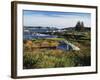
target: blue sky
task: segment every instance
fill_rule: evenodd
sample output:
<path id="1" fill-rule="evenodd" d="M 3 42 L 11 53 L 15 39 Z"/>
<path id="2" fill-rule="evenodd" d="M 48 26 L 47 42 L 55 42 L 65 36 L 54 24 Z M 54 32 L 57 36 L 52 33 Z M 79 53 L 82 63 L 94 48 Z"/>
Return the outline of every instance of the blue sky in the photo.
<path id="1" fill-rule="evenodd" d="M 60 12 L 46 11 L 36 11 L 32 10 L 34 11 L 28 10 L 23 10 L 23 25 L 26 26 L 37 26 L 52 27 L 63 28 L 70 27 L 74 27 L 78 21 L 83 21 L 85 26 L 87 27 L 91 27 L 91 14 L 89 13 L 82 13 L 68 12 Z"/>

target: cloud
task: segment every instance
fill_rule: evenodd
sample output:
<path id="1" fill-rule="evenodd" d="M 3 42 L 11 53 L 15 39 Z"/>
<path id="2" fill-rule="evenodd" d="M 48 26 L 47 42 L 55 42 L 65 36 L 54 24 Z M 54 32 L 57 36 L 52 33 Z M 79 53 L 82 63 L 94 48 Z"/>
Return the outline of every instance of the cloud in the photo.
<path id="1" fill-rule="evenodd" d="M 82 13 L 69 13 L 65 12 L 67 13 L 63 12 L 65 13 L 59 12 L 44 12 L 46 11 L 39 12 L 35 11 L 37 12 L 33 11 L 30 12 L 26 11 L 25 11 L 24 16 L 24 20 L 23 18 L 24 22 L 24 25 L 27 26 L 43 26 L 56 27 L 60 28 L 64 27 L 62 28 L 69 27 L 74 27 L 78 21 L 83 21 L 86 27 L 90 27 L 91 25 L 90 26 L 91 22 L 91 19 L 90 14 Z"/>

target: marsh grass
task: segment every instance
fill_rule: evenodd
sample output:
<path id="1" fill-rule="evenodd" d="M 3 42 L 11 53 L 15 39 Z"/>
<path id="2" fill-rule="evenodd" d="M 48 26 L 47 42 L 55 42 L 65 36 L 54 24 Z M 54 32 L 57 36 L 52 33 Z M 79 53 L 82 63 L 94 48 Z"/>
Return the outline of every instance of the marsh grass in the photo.
<path id="1" fill-rule="evenodd" d="M 90 53 L 88 49 L 84 49 L 84 53 L 81 51 L 70 51 L 66 52 L 61 50 L 57 50 L 56 48 L 56 50 L 38 49 L 37 50 L 30 52 L 32 51 L 28 52 L 24 52 L 23 63 L 24 69 L 28 69 L 41 68 L 49 68 L 64 67 L 68 67 L 83 66 L 90 66 L 90 56 L 89 52 Z"/>
<path id="2" fill-rule="evenodd" d="M 85 36 L 83 40 L 83 38 L 81 39 L 68 39 L 67 37 L 67 40 L 73 44 L 79 47 L 81 49 L 78 51 L 69 50 L 71 51 L 65 51 L 58 49 L 48 49 L 42 48 L 42 49 L 38 47 L 51 47 L 59 45 L 58 40 L 65 40 L 66 38 L 65 39 L 63 38 L 47 39 L 36 39 L 35 41 L 35 39 L 28 41 L 24 41 L 24 46 L 23 44 L 24 49 L 23 52 L 24 50 L 23 55 L 23 68 L 25 69 L 29 69 L 44 68 L 50 68 L 65 67 L 70 67 L 85 66 L 90 66 L 91 64 L 91 54 L 90 50 L 91 52 L 90 48 L 91 46 L 90 42 L 91 44 L 90 39 L 90 34 L 86 33 L 85 34 L 86 38 Z"/>

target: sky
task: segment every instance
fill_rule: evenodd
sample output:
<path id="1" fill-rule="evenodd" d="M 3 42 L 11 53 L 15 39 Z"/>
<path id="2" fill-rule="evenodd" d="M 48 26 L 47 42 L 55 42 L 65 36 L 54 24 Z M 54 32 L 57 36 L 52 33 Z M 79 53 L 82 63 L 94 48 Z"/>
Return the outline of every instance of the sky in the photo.
<path id="1" fill-rule="evenodd" d="M 84 26 L 87 27 L 91 27 L 91 14 L 89 13 L 82 13 L 68 12 L 60 12 L 46 11 L 41 11 L 27 10 L 23 10 L 23 25 L 26 26 L 36 26 L 51 27 L 64 28 L 71 27 L 75 27 L 76 23 L 79 21 L 83 21 L 84 22 Z"/>

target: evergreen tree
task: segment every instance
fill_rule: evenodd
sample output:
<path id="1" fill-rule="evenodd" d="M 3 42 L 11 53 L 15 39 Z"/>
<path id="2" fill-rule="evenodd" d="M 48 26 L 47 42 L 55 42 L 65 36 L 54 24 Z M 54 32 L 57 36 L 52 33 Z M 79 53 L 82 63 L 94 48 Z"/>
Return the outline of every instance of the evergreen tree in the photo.
<path id="1" fill-rule="evenodd" d="M 75 27 L 75 30 L 78 31 L 83 31 L 84 29 L 84 23 L 79 21 L 78 21 Z"/>

